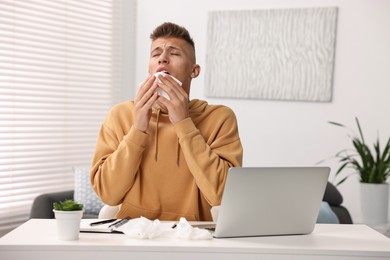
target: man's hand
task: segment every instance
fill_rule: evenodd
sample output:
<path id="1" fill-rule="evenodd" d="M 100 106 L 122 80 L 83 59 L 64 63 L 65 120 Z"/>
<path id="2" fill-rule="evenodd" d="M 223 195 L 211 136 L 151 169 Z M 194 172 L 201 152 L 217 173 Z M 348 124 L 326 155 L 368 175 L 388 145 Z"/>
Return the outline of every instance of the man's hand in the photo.
<path id="1" fill-rule="evenodd" d="M 167 99 L 161 96 L 157 97 L 157 103 L 161 106 L 165 106 L 168 111 L 168 115 L 170 120 L 173 125 L 180 121 L 188 117 L 189 117 L 189 99 L 188 95 L 182 87 L 173 79 L 168 75 L 163 74 L 158 76 L 158 79 L 162 82 L 157 85 L 166 92 L 170 96 L 170 100 Z"/>
<path id="2" fill-rule="evenodd" d="M 149 122 L 151 117 L 153 104 L 157 100 L 158 96 L 156 92 L 157 84 L 155 81 L 155 76 L 151 74 L 148 78 L 141 83 L 137 94 L 134 100 L 135 108 L 133 113 L 134 119 L 134 127 L 142 132 L 146 132 L 149 126 Z"/>

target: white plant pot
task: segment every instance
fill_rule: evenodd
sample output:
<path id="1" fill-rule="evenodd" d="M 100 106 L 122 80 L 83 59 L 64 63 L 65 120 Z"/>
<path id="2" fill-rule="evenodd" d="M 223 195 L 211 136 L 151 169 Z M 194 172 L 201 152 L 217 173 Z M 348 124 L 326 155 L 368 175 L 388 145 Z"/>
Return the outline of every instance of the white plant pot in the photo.
<path id="1" fill-rule="evenodd" d="M 381 184 L 361 183 L 361 189 L 360 193 L 361 199 L 361 206 L 363 221 L 365 224 L 372 225 L 387 223 L 388 221 L 389 192 L 389 183 Z"/>
<path id="2" fill-rule="evenodd" d="M 81 219 L 83 215 L 83 210 L 75 211 L 63 211 L 53 210 L 56 219 L 58 236 L 60 240 L 78 240 L 79 238 L 79 234 Z"/>

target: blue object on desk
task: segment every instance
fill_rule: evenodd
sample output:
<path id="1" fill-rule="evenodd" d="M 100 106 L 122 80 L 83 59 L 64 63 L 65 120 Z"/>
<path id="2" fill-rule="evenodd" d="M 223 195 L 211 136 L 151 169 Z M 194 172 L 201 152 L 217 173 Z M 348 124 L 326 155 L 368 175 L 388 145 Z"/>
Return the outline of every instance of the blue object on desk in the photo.
<path id="1" fill-rule="evenodd" d="M 324 201 L 321 204 L 318 217 L 316 222 L 318 223 L 333 224 L 338 224 L 340 223 L 339 220 L 336 215 L 330 207 L 328 203 Z"/>

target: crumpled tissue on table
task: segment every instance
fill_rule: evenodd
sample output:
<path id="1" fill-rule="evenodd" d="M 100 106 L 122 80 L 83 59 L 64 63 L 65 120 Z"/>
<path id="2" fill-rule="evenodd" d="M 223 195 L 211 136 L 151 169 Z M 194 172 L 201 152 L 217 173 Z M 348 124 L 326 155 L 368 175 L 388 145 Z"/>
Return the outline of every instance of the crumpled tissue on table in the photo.
<path id="1" fill-rule="evenodd" d="M 118 229 L 123 232 L 126 236 L 130 238 L 143 239 L 151 239 L 163 237 L 166 238 L 175 238 L 187 240 L 203 240 L 212 239 L 212 236 L 209 231 L 205 229 L 201 229 L 197 227 L 193 227 L 188 223 L 186 219 L 182 217 L 177 224 L 175 228 L 172 228 L 175 222 L 162 222 L 158 220 L 153 221 L 148 219 L 144 217 L 139 217 L 141 218 L 132 219 L 124 225 Z"/>

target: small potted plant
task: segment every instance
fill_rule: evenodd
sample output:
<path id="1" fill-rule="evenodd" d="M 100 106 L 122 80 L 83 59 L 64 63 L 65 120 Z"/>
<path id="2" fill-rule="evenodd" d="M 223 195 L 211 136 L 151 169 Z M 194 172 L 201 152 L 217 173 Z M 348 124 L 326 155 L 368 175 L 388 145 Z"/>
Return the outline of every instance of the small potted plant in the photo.
<path id="1" fill-rule="evenodd" d="M 68 200 L 53 203 L 53 211 L 55 215 L 57 222 L 57 227 L 59 238 L 62 240 L 76 240 L 79 238 L 79 234 L 80 224 L 83 213 L 83 204 L 78 203 L 72 200 L 68 199 Z"/>
<path id="2" fill-rule="evenodd" d="M 373 143 L 373 150 L 366 143 L 358 118 L 355 118 L 359 134 L 358 135 L 351 130 L 354 135 L 350 136 L 353 145 L 353 149 L 345 149 L 337 153 L 336 156 L 341 164 L 334 177 L 339 177 L 348 168 L 353 169 L 352 173 L 343 177 L 336 185 L 343 183 L 347 178 L 353 174 L 357 174 L 360 176 L 361 188 L 361 202 L 363 221 L 368 224 L 375 224 L 386 223 L 388 220 L 389 185 L 385 182 L 390 175 L 390 138 L 389 138 L 382 151 L 379 138 Z M 339 123 L 333 122 L 328 123 L 345 128 L 347 127 Z"/>

